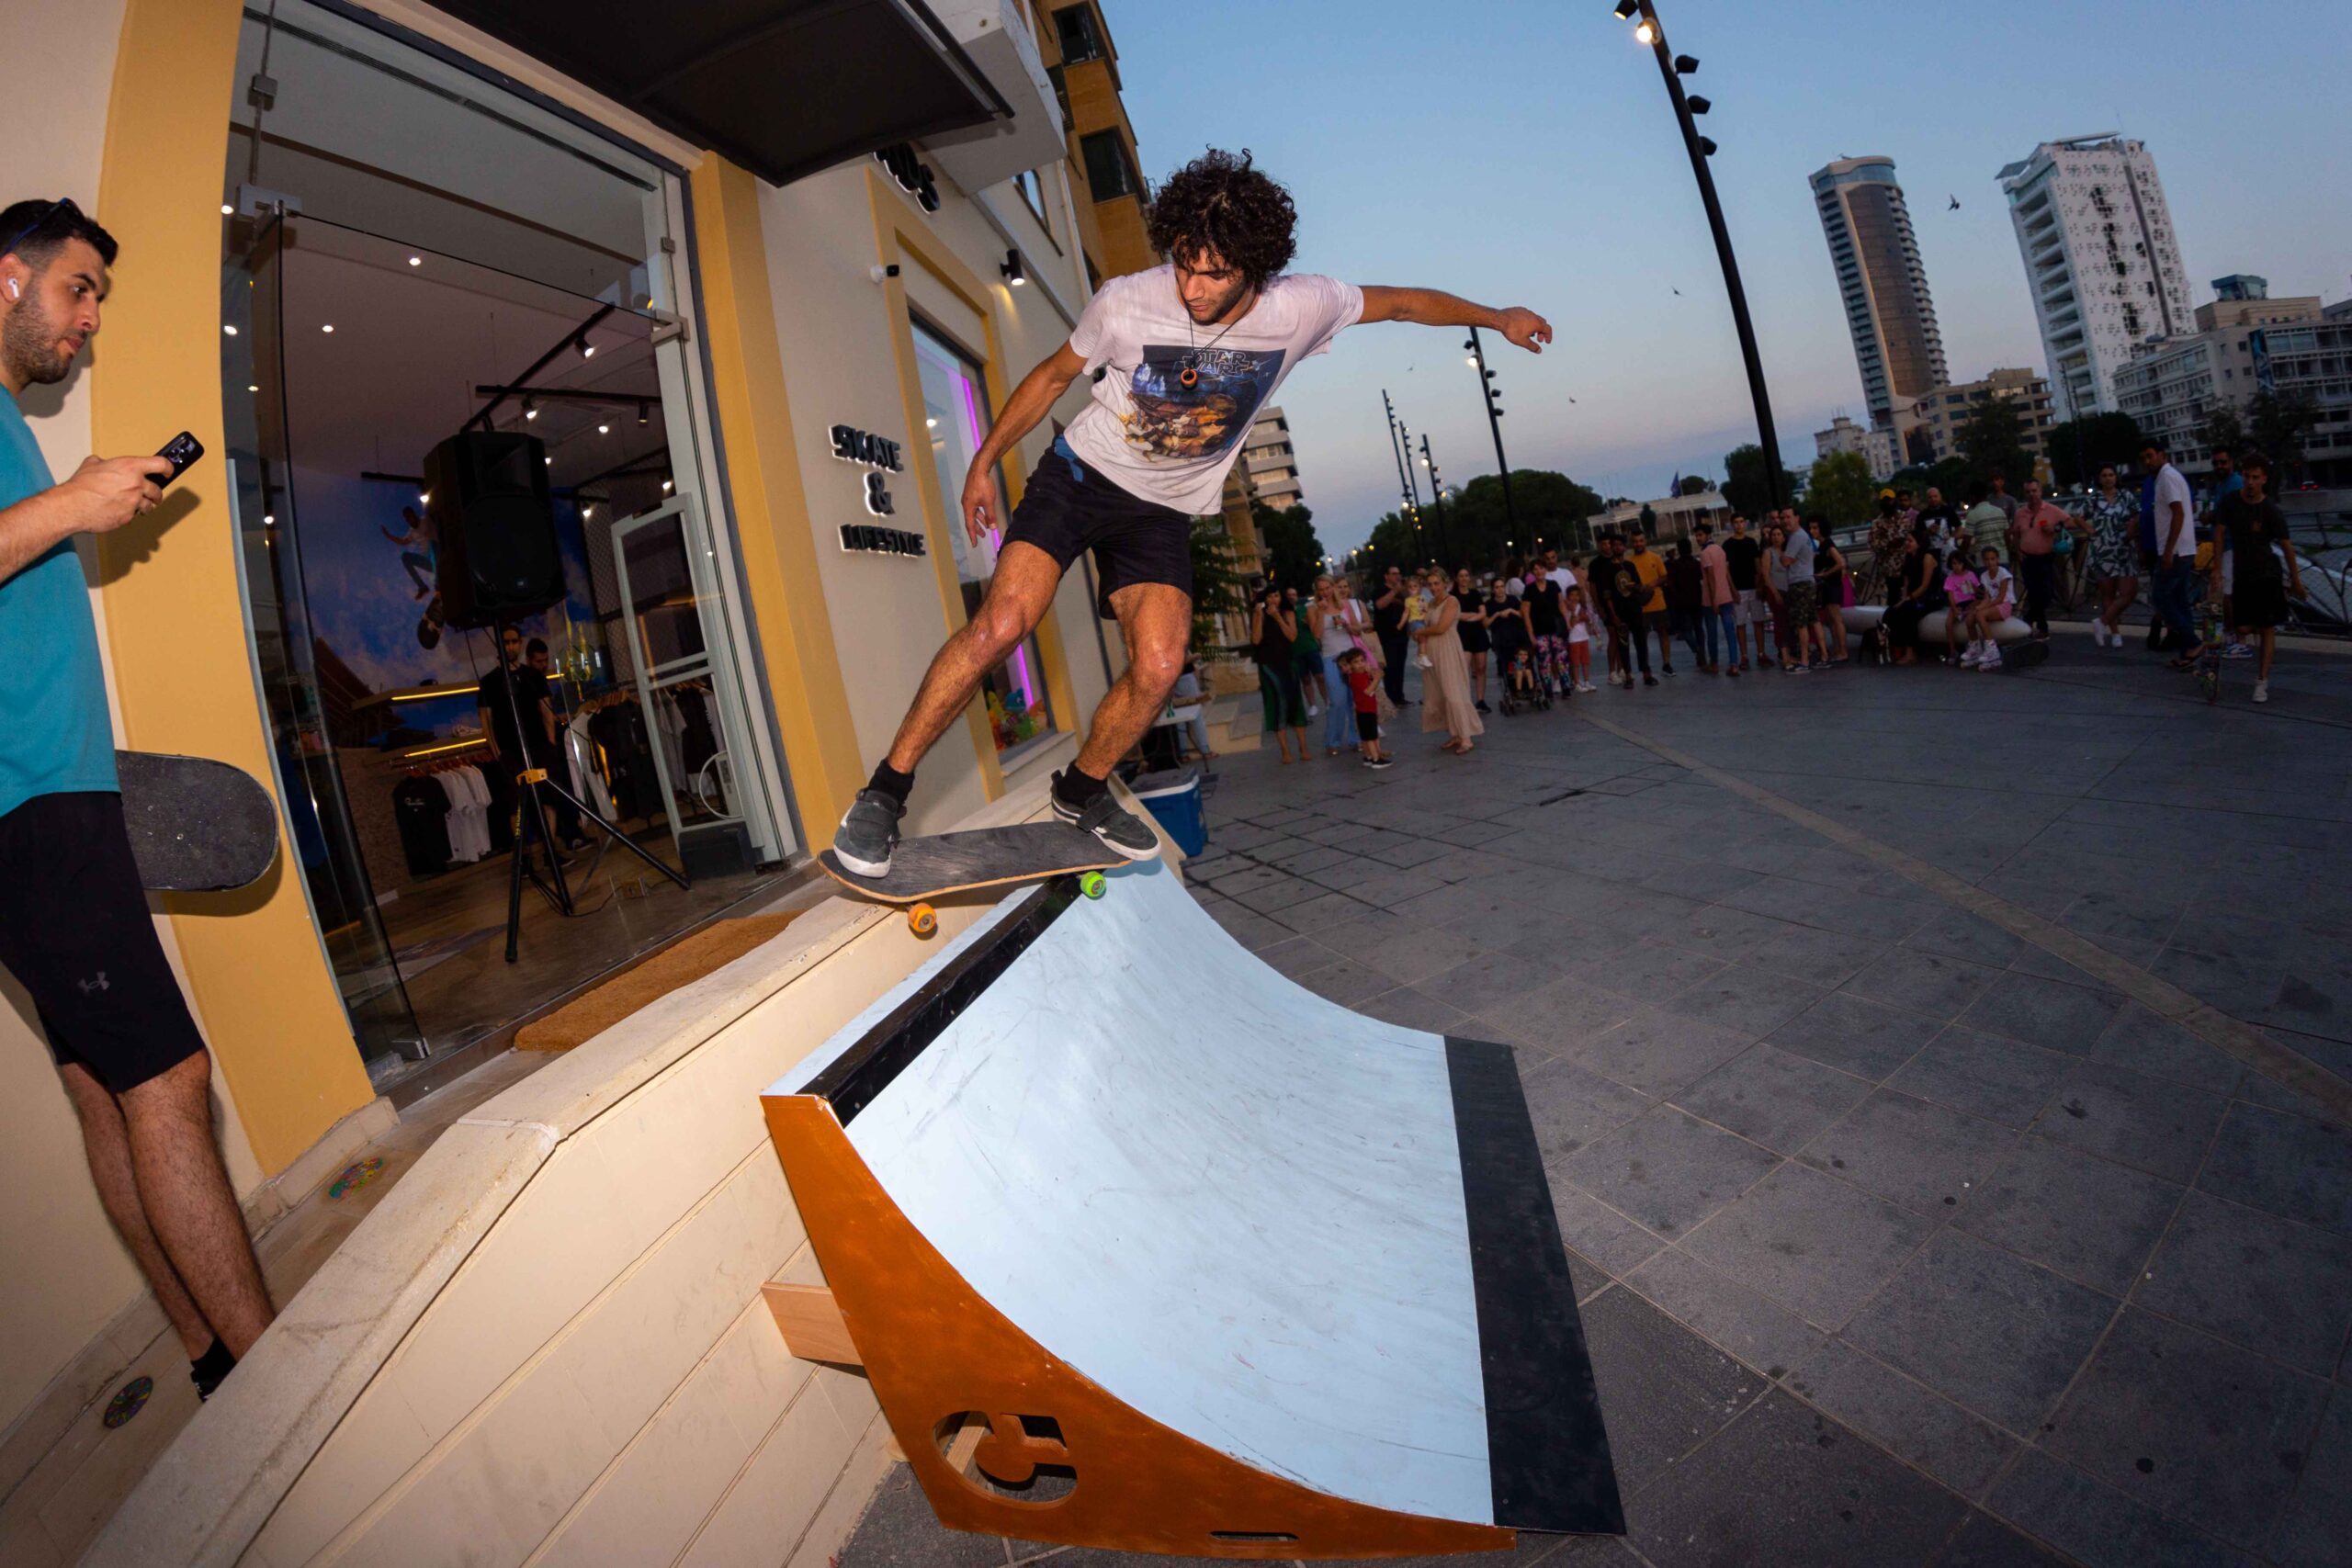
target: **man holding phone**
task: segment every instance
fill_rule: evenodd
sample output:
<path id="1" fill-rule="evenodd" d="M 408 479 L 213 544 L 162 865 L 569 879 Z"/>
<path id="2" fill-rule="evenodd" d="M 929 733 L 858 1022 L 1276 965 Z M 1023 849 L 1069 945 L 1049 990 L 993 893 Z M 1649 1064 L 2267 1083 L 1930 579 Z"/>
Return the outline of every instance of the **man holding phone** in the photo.
<path id="1" fill-rule="evenodd" d="M 31 995 L 79 1122 L 98 1196 L 188 1353 L 199 1392 L 208 1395 L 272 1319 L 273 1311 L 213 1135 L 209 1055 L 161 948 L 130 851 L 115 771 L 107 694 L 74 536 L 114 531 L 155 507 L 181 463 L 166 457 L 88 457 L 65 482 L 55 483 L 18 406 L 27 387 L 62 381 L 98 325 L 116 241 L 69 201 L 22 201 L 0 209 L 0 710 L 9 721 L 0 728 L 0 962 Z M 192 461 L 193 439 L 177 448 Z"/>

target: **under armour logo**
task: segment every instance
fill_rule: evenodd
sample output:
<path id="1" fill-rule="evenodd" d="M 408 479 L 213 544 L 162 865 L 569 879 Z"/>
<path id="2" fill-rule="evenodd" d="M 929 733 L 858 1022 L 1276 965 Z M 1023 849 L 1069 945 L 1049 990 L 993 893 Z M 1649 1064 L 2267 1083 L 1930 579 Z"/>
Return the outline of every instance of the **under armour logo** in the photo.
<path id="1" fill-rule="evenodd" d="M 110 988 L 105 971 L 100 971 L 94 978 L 76 981 L 76 985 L 85 995 L 92 995 Z"/>

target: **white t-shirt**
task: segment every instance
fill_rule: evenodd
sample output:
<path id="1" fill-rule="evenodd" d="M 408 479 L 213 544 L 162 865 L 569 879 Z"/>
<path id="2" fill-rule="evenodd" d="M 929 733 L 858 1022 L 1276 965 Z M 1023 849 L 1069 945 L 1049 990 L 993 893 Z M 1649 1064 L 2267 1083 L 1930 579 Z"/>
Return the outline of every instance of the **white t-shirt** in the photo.
<path id="1" fill-rule="evenodd" d="M 1108 367 L 1092 387 L 1092 400 L 1064 434 L 1072 450 L 1132 495 L 1196 516 L 1217 512 L 1224 480 L 1258 412 L 1298 363 L 1326 350 L 1336 334 L 1362 318 L 1363 291 L 1354 285 L 1315 275 L 1280 275 L 1268 282 L 1246 315 L 1226 327 L 1204 327 L 1193 321 L 1179 295 L 1171 265 L 1108 280 L 1090 301 L 1069 342 L 1091 370 Z M 1189 388 L 1181 379 L 1187 367 L 1196 374 Z"/>
<path id="2" fill-rule="evenodd" d="M 2154 492 L 2154 515 L 2157 550 L 2161 553 L 2172 526 L 2172 504 L 2177 501 L 2183 508 L 2183 521 L 2172 554 L 2177 557 L 2194 557 L 2197 547 L 2195 523 L 2196 511 L 2190 484 L 2177 467 L 2168 463 L 2159 471 Z"/>
<path id="3" fill-rule="evenodd" d="M 1544 574 L 1547 580 L 1558 587 L 1564 596 L 1568 589 L 1577 585 L 1577 579 L 1571 570 L 1564 566 L 1553 569 Z"/>

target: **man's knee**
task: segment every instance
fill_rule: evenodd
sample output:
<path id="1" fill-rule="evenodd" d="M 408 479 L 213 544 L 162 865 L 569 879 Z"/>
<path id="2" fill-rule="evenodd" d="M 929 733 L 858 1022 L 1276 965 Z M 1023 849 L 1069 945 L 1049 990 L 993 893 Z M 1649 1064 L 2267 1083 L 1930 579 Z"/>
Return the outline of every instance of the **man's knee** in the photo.
<path id="1" fill-rule="evenodd" d="M 1156 702 L 1163 700 L 1173 689 L 1182 673 L 1184 649 L 1181 645 L 1165 649 L 1139 644 L 1130 663 L 1133 677 L 1141 693 Z"/>
<path id="2" fill-rule="evenodd" d="M 1007 659 L 1019 645 L 1030 629 L 1021 610 L 1013 604 L 991 600 L 983 604 L 968 624 L 968 631 L 990 668 Z"/>

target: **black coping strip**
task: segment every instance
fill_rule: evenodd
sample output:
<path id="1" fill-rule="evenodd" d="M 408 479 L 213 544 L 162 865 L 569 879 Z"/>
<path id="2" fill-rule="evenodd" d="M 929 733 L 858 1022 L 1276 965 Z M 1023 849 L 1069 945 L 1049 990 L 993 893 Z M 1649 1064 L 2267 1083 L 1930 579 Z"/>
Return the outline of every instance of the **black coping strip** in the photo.
<path id="1" fill-rule="evenodd" d="M 825 1098 L 844 1127 L 893 1081 L 1025 951 L 1070 906 L 1079 893 L 1075 877 L 1062 876 L 1048 881 L 1025 912 L 960 953 L 798 1092 Z"/>
<path id="2" fill-rule="evenodd" d="M 1464 1184 L 1483 1375 L 1494 1522 L 1499 1526 L 1553 1532 L 1623 1534 L 1623 1509 L 1563 1241 L 1513 1051 L 1503 1045 L 1446 1037 L 1447 1063 Z"/>

